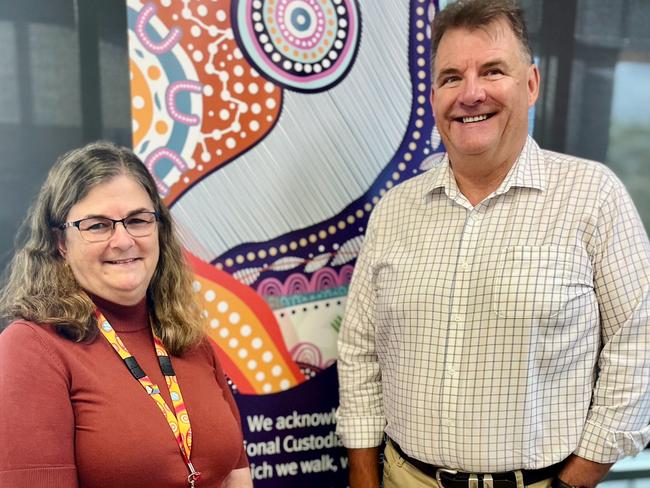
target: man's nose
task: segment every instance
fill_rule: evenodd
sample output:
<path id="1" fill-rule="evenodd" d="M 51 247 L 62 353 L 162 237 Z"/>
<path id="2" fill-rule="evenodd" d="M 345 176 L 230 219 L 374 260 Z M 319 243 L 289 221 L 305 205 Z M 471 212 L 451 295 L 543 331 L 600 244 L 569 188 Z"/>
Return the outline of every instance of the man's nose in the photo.
<path id="1" fill-rule="evenodd" d="M 475 76 L 468 76 L 463 79 L 462 91 L 460 96 L 460 100 L 463 105 L 472 106 L 484 102 L 486 98 L 486 91 L 481 79 Z"/>

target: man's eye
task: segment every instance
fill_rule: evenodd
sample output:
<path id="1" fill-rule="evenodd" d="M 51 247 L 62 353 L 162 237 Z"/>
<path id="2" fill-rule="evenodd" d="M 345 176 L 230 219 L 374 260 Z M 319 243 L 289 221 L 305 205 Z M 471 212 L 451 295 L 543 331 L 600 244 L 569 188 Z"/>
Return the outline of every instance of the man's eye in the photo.
<path id="1" fill-rule="evenodd" d="M 491 69 L 486 72 L 487 77 L 488 76 L 496 76 L 501 75 L 504 73 L 499 69 Z"/>
<path id="2" fill-rule="evenodd" d="M 445 85 L 459 81 L 460 78 L 457 76 L 448 76 L 450 77 L 446 77 L 441 81 L 441 85 Z"/>

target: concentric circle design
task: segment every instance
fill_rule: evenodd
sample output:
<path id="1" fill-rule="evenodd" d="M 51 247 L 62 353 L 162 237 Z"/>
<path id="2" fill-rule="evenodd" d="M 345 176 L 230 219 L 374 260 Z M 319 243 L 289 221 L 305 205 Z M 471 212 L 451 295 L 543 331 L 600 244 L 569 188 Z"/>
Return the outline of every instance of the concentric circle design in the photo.
<path id="1" fill-rule="evenodd" d="M 287 5 L 283 4 L 278 11 L 282 34 L 289 44 L 301 48 L 312 48 L 322 38 L 325 31 L 325 26 L 324 17 L 321 9 L 314 10 L 310 4 L 315 2 L 296 1 Z"/>
<path id="2" fill-rule="evenodd" d="M 260 72 L 277 84 L 296 91 L 309 92 L 325 91 L 342 80 L 353 63 L 359 44 L 361 25 L 357 0 L 234 0 L 233 9 L 237 16 L 234 26 L 240 45 L 244 47 L 248 59 Z"/>

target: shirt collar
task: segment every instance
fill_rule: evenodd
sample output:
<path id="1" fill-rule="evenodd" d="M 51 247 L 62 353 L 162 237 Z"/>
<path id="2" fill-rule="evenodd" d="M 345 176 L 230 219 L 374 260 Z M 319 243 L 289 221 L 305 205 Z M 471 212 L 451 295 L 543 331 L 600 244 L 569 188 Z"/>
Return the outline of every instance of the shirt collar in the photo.
<path id="1" fill-rule="evenodd" d="M 541 150 L 533 138 L 528 135 L 525 144 L 520 154 L 512 167 L 502 182 L 494 193 L 496 195 L 506 193 L 513 187 L 523 187 L 534 188 L 545 192 L 547 184 L 543 163 L 543 156 Z M 429 183 L 425 187 L 425 196 L 439 188 L 443 188 L 449 198 L 456 199 L 459 191 L 449 163 L 449 158 L 446 152 L 438 163 L 430 171 Z"/>
<path id="2" fill-rule="evenodd" d="M 547 183 L 544 168 L 542 151 L 532 137 L 528 136 L 525 144 L 518 158 L 495 193 L 500 194 L 505 193 L 513 187 L 519 187 L 532 188 L 545 191 L 547 187 Z"/>

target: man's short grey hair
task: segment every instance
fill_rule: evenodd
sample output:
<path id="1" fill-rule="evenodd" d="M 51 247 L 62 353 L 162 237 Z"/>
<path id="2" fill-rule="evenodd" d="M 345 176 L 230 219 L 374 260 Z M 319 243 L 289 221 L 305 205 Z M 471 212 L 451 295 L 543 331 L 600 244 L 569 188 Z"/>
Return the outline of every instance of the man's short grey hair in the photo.
<path id="1" fill-rule="evenodd" d="M 449 29 L 464 28 L 472 30 L 482 27 L 498 19 L 503 18 L 507 21 L 521 46 L 524 57 L 528 62 L 533 63 L 533 54 L 529 43 L 526 23 L 523 12 L 516 0 L 457 0 L 436 14 L 432 23 L 431 62 L 431 69 L 433 70 L 439 44 L 443 36 Z"/>

